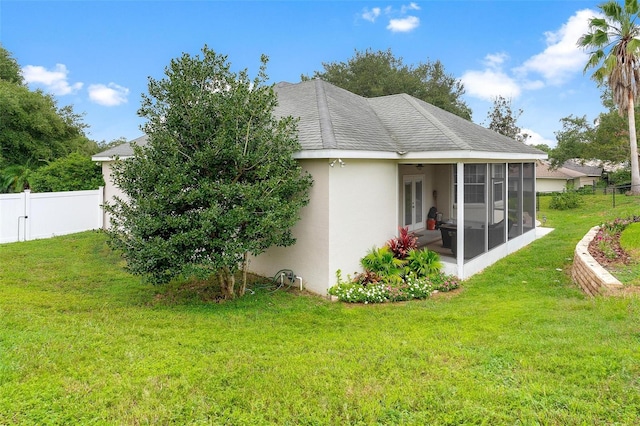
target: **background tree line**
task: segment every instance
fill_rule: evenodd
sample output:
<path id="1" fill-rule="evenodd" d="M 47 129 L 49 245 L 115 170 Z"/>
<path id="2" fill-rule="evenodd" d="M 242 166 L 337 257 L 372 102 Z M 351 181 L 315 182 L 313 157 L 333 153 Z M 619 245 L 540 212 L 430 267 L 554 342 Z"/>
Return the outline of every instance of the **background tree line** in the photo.
<path id="1" fill-rule="evenodd" d="M 90 156 L 102 150 L 107 146 L 122 143 L 124 140 L 116 140 L 109 144 L 96 142 L 88 138 L 85 133 L 87 126 L 82 120 L 82 116 L 74 112 L 71 106 L 58 107 L 54 97 L 39 90 L 30 91 L 23 79 L 20 67 L 10 52 L 0 45 L 0 192 L 20 192 L 29 187 L 36 192 L 93 189 L 103 184 L 100 167 L 91 161 Z"/>
<path id="2" fill-rule="evenodd" d="M 612 175 L 611 183 L 622 184 L 630 183 L 630 160 L 629 130 L 627 117 L 620 115 L 609 90 L 605 90 L 601 97 L 602 103 L 606 110 L 593 120 L 589 120 L 586 115 L 572 115 L 565 117 L 560 120 L 562 128 L 555 133 L 557 144 L 555 148 L 549 150 L 552 167 L 559 167 L 566 161 L 572 159 L 587 161 L 592 160 L 604 163 L 619 164 L 623 165 L 621 172 Z M 635 107 L 635 116 L 637 120 L 640 116 L 640 111 Z"/>
<path id="3" fill-rule="evenodd" d="M 58 107 L 53 97 L 39 90 L 31 91 L 24 83 L 18 63 L 6 49 L 0 45 L 0 192 L 22 191 L 26 186 L 38 191 L 87 189 L 103 184 L 99 167 L 90 162 L 90 155 L 127 141 L 123 139 L 99 143 L 88 138 L 85 133 L 86 125 L 82 121 L 82 116 L 74 112 L 71 106 Z M 442 62 L 428 60 L 414 64 L 406 64 L 390 50 L 378 51 L 368 50 L 355 52 L 347 61 L 326 62 L 310 76 L 302 75 L 301 80 L 319 78 L 364 97 L 372 97 L 406 93 L 468 120 L 472 119 L 472 110 L 463 99 L 465 92 L 464 84 L 446 71 Z M 607 110 L 591 122 L 585 116 L 571 115 L 560 120 L 562 128 L 555 133 L 557 146 L 533 145 L 549 154 L 552 166 L 557 167 L 569 159 L 588 160 L 629 164 L 629 134 L 628 119 L 619 115 L 611 91 L 605 86 L 601 101 Z M 523 133 L 517 122 L 524 111 L 512 108 L 511 99 L 497 96 L 487 116 L 485 127 L 524 143 L 528 141 L 529 135 Z"/>

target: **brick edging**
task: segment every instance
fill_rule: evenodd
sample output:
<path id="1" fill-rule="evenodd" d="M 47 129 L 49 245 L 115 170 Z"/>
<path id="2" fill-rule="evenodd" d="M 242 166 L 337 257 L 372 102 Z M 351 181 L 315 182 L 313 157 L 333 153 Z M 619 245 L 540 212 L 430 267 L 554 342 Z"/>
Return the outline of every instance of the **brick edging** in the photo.
<path id="1" fill-rule="evenodd" d="M 624 288 L 623 284 L 612 275 L 593 258 L 589 252 L 588 248 L 589 244 L 596 236 L 600 228 L 598 225 L 590 229 L 590 230 L 576 246 L 574 256 L 574 261 L 571 270 L 571 276 L 574 282 L 577 283 L 586 294 L 591 296 L 602 295 L 616 295 Z"/>

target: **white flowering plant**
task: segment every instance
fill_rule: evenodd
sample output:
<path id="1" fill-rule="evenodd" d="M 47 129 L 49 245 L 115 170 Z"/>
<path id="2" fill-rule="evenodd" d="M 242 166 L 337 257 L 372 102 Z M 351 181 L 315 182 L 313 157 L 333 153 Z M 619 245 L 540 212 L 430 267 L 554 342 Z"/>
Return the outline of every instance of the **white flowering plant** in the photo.
<path id="1" fill-rule="evenodd" d="M 410 272 L 403 277 L 402 281 L 379 282 L 364 284 L 348 275 L 345 281 L 339 269 L 336 274 L 337 283 L 328 290 L 329 294 L 335 296 L 341 301 L 351 303 L 364 303 L 362 304 L 393 302 L 427 298 L 435 291 L 446 292 L 459 287 L 458 278 L 441 273 L 434 274 L 429 277 L 419 277 L 414 273 Z"/>

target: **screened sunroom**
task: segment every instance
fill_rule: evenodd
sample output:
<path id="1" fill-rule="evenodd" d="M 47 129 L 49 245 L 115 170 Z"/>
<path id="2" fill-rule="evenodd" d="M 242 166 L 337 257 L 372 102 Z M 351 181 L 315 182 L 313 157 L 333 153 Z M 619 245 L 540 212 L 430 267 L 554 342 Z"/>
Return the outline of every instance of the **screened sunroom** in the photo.
<path id="1" fill-rule="evenodd" d="M 458 162 L 447 164 L 401 164 L 399 168 L 401 185 L 401 226 L 406 226 L 420 237 L 421 246 L 439 252 L 448 272 L 464 277 L 469 276 L 535 239 L 535 215 L 536 210 L 535 183 L 535 162 Z"/>

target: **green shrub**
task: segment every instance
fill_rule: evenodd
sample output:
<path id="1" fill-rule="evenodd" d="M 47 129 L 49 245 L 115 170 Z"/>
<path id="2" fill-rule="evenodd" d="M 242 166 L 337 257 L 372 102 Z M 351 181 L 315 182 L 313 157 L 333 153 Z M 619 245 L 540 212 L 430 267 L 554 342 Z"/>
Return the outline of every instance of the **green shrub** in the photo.
<path id="1" fill-rule="evenodd" d="M 595 193 L 594 190 L 594 186 L 592 185 L 585 185 L 587 186 L 583 186 L 576 190 L 577 193 L 581 195 L 592 195 Z"/>
<path id="2" fill-rule="evenodd" d="M 402 276 L 404 272 L 404 268 L 406 261 L 396 258 L 391 250 L 388 246 L 380 248 L 373 247 L 361 260 L 361 266 L 367 271 L 373 272 L 379 275 L 383 281 L 392 282 L 397 282 L 402 280 Z"/>
<path id="3" fill-rule="evenodd" d="M 100 166 L 95 164 L 90 158 L 79 153 L 72 153 L 66 157 L 58 159 L 38 169 L 31 174 L 30 183 L 32 191 L 39 192 L 74 191 L 81 190 L 92 190 L 104 186 L 104 182 Z"/>
<path id="4" fill-rule="evenodd" d="M 630 168 L 627 168 L 612 172 L 608 172 L 608 178 L 609 184 L 616 185 L 623 185 L 631 183 L 631 173 Z"/>
<path id="5" fill-rule="evenodd" d="M 564 210 L 577 208 L 581 206 L 584 202 L 579 194 L 575 191 L 566 191 L 568 192 L 558 193 L 553 195 L 550 203 L 548 208 L 555 210 Z"/>
<path id="6" fill-rule="evenodd" d="M 442 265 L 439 254 L 437 252 L 429 250 L 410 250 L 407 259 L 407 269 L 418 277 L 420 278 L 424 278 L 440 271 Z"/>

